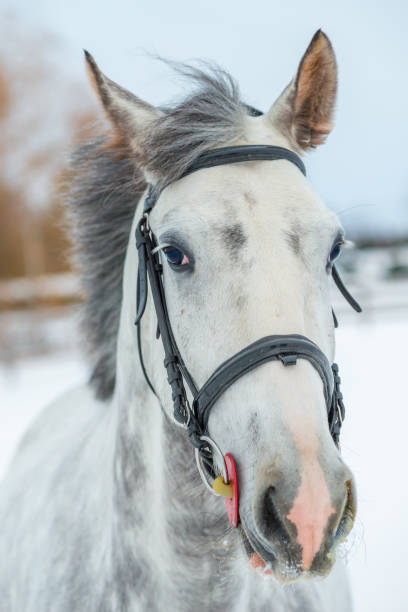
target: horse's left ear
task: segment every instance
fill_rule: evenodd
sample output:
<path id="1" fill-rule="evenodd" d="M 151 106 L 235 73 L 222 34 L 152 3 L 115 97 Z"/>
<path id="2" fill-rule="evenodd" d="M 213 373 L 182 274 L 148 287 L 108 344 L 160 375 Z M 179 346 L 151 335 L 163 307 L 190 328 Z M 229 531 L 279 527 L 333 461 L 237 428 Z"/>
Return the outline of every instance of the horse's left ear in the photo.
<path id="1" fill-rule="evenodd" d="M 84 50 L 88 73 L 91 82 L 102 104 L 119 139 L 126 142 L 137 155 L 141 158 L 143 157 L 143 133 L 162 113 L 157 109 L 117 84 L 102 73 L 91 54 Z"/>
<path id="2" fill-rule="evenodd" d="M 332 123 L 337 91 L 337 65 L 335 55 L 329 38 L 319 29 L 313 37 L 301 61 L 295 78 L 284 91 L 268 112 L 268 116 L 275 127 L 285 135 L 298 148 L 306 150 L 323 143 L 333 127 Z"/>

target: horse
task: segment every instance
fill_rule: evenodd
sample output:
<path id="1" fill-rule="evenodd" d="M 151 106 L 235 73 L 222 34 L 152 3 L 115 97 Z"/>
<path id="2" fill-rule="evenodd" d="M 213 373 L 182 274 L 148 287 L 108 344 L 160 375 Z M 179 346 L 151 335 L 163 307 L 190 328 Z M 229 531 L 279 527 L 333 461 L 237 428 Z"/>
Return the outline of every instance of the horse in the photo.
<path id="1" fill-rule="evenodd" d="M 330 274 L 346 240 L 340 221 L 323 203 L 302 172 L 301 154 L 323 143 L 332 128 L 337 86 L 337 63 L 329 38 L 320 29 L 313 37 L 291 82 L 265 114 L 242 102 L 236 81 L 217 65 L 173 65 L 191 83 L 191 92 L 182 100 L 157 109 L 106 77 L 86 51 L 89 77 L 109 120 L 109 132 L 80 146 L 74 154 L 69 213 L 84 296 L 82 328 L 93 370 L 88 384 L 69 391 L 41 413 L 22 440 L 1 489 L 0 607 L 7 612 L 138 611 L 350 612 L 352 603 L 347 571 L 336 550 L 352 528 L 356 510 L 355 478 L 343 459 L 328 422 L 327 399 L 321 388 L 334 357 L 334 326 L 330 298 Z M 234 378 L 214 401 L 201 434 L 191 407 L 191 391 L 179 387 L 187 372 L 200 389 L 220 364 L 230 373 L 232 355 L 248 362 L 259 355 L 259 338 L 292 338 L 292 351 L 272 357 Z M 209 152 L 219 160 L 227 148 L 281 151 L 273 158 L 258 156 L 204 164 Z M 162 304 L 178 353 L 168 367 L 170 388 L 163 365 L 166 329 L 156 310 Z M 236 502 L 237 517 L 229 523 L 223 498 L 207 491 L 220 477 L 227 503 Z M 188 422 L 176 417 L 174 385 L 183 408 L 188 411 Z M 224 470 L 227 454 L 233 459 L 229 472 Z M 143 278 L 145 256 L 150 276 Z M 316 362 L 304 356 L 314 350 Z M 138 228 L 144 232 L 136 246 Z M 155 246 L 145 243 L 156 236 Z"/>

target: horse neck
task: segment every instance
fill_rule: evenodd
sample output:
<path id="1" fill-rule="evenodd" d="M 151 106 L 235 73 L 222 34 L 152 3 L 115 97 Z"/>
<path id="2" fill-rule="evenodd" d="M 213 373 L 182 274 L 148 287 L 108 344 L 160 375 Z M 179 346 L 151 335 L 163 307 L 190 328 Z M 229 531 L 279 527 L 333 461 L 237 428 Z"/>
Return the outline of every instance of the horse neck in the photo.
<path id="1" fill-rule="evenodd" d="M 155 594 L 149 609 L 161 609 L 158 601 L 167 602 L 169 609 L 190 610 L 200 604 L 200 597 L 208 598 L 208 587 L 211 577 L 217 574 L 220 578 L 218 588 L 212 583 L 212 603 L 209 609 L 218 610 L 215 599 L 225 603 L 224 592 L 232 590 L 230 584 L 236 580 L 229 568 L 229 560 L 237 542 L 227 527 L 223 501 L 214 498 L 204 489 L 194 464 L 192 448 L 184 433 L 163 415 L 157 401 L 148 388 L 143 388 L 143 381 L 139 380 L 141 387 L 133 396 L 117 394 L 120 399 L 117 438 L 115 457 L 113 570 L 120 588 L 121 605 L 128 604 L 129 600 Z M 222 567 L 223 557 L 228 562 Z"/>

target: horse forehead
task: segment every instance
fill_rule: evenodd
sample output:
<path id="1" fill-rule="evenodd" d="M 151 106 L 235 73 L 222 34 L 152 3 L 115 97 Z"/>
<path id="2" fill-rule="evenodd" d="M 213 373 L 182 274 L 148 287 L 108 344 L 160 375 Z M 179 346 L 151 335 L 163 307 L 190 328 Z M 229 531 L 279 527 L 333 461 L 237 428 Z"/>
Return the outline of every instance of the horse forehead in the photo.
<path id="1" fill-rule="evenodd" d="M 228 254 L 235 255 L 243 246 L 250 247 L 251 243 L 250 236 L 264 236 L 267 240 L 272 231 L 275 236 L 279 233 L 295 254 L 300 254 L 302 242 L 317 232 L 318 236 L 333 224 L 332 215 L 321 201 L 310 184 L 293 164 L 285 160 L 278 161 L 246 162 L 203 169 L 176 182 L 167 188 L 162 197 L 164 214 L 161 224 L 174 223 L 181 227 L 184 222 L 188 231 L 194 231 L 195 226 L 202 232 L 206 228 L 214 232 L 214 236 L 220 236 Z"/>
<path id="2" fill-rule="evenodd" d="M 164 206 L 168 210 L 186 206 L 209 214 L 225 210 L 232 212 L 238 209 L 242 212 L 253 213 L 257 212 L 262 214 L 262 208 L 270 209 L 271 203 L 278 214 L 287 209 L 288 214 L 293 214 L 297 210 L 319 208 L 320 201 L 316 193 L 297 167 L 287 160 L 264 161 L 232 163 L 208 168 L 193 173 L 169 185 L 160 198 Z"/>

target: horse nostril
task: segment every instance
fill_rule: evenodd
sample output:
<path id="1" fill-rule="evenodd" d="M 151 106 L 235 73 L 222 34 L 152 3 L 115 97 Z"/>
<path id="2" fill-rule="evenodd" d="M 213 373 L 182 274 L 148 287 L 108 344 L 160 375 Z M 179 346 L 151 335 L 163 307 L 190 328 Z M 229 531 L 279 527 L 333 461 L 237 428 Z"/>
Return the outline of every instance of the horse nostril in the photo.
<path id="1" fill-rule="evenodd" d="M 262 524 L 264 535 L 269 539 L 278 539 L 283 543 L 290 543 L 290 537 L 285 526 L 282 518 L 275 502 L 275 498 L 276 494 L 275 487 L 272 486 L 267 489 L 264 495 L 262 507 Z"/>
<path id="2" fill-rule="evenodd" d="M 342 540 L 346 538 L 350 531 L 353 525 L 355 517 L 356 512 L 356 508 L 353 482 L 351 479 L 346 481 L 346 499 L 343 512 L 335 533 L 335 540 Z"/>

